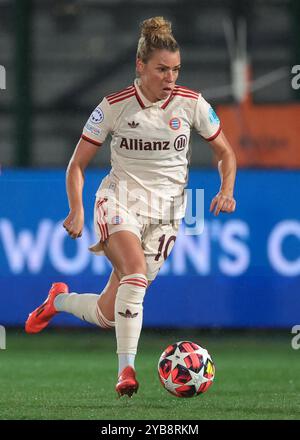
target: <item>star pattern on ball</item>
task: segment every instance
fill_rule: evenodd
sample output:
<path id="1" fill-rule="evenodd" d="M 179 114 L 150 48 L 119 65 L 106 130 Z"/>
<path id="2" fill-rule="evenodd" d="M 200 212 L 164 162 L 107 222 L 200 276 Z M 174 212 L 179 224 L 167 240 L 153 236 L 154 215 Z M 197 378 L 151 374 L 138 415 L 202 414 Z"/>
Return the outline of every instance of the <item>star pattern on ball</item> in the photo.
<path id="1" fill-rule="evenodd" d="M 171 355 L 168 356 L 164 359 L 168 359 L 171 360 L 172 365 L 171 366 L 171 371 L 178 365 L 180 365 L 184 367 L 186 367 L 186 363 L 183 360 L 191 354 L 188 352 L 181 352 L 178 346 L 175 351 L 175 352 Z"/>
<path id="2" fill-rule="evenodd" d="M 164 385 L 166 389 L 175 394 L 176 394 L 176 389 L 182 385 L 178 384 L 175 384 L 172 379 L 172 375 L 170 374 L 166 380 L 164 380 Z"/>
<path id="3" fill-rule="evenodd" d="M 197 390 L 201 384 L 206 382 L 209 380 L 205 378 L 204 378 L 202 374 L 196 373 L 191 370 L 189 370 L 189 373 L 191 377 L 191 380 L 186 383 L 185 385 L 195 386 Z"/>
<path id="4" fill-rule="evenodd" d="M 162 354 L 159 360 L 158 369 L 161 382 L 166 390 L 172 394 L 179 397 L 191 397 L 206 392 L 214 379 L 214 364 L 208 351 L 203 347 L 189 341 L 181 341 L 169 346 Z M 203 377 L 205 373 L 208 377 Z"/>
<path id="5" fill-rule="evenodd" d="M 200 348 L 194 351 L 195 354 L 198 354 L 202 356 L 202 363 L 205 365 L 207 361 L 208 357 L 209 359 L 209 354 L 207 350 L 202 348 Z"/>

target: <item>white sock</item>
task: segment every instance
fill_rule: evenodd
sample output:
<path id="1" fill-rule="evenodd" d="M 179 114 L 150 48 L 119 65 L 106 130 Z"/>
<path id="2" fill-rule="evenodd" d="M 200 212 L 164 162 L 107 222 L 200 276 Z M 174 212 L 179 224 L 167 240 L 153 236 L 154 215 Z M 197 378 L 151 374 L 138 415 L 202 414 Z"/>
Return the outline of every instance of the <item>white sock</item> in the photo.
<path id="1" fill-rule="evenodd" d="M 90 323 L 95 324 L 103 328 L 110 328 L 114 327 L 114 322 L 109 320 L 105 318 L 99 307 L 97 303 L 100 295 L 88 293 L 84 294 L 71 293 L 69 294 L 58 294 L 54 301 L 54 306 L 56 310 L 60 312 L 62 311 L 70 313 L 79 318 Z"/>
<path id="2" fill-rule="evenodd" d="M 146 290 L 148 284 L 147 279 L 143 274 L 136 273 L 122 277 L 117 293 L 115 304 L 115 324 L 117 344 L 117 351 L 118 355 L 128 355 L 130 354 L 135 355 L 137 351 L 138 342 L 140 335 L 142 326 L 143 314 L 143 300 Z"/>
<path id="3" fill-rule="evenodd" d="M 119 354 L 118 356 L 119 364 L 119 368 L 118 375 L 120 375 L 120 374 L 125 367 L 130 366 L 134 369 L 135 355 L 133 354 Z"/>

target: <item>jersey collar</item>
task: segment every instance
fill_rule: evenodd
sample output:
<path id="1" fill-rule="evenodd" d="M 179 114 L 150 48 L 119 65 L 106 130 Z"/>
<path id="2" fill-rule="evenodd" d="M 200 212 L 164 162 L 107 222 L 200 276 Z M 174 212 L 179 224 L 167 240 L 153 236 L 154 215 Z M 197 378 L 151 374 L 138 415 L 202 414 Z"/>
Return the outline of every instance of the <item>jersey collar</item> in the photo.
<path id="1" fill-rule="evenodd" d="M 143 94 L 139 86 L 139 80 L 138 78 L 134 80 L 134 85 L 136 98 L 140 105 L 142 109 L 143 109 L 154 106 L 158 106 L 164 110 L 172 98 L 173 97 L 173 93 L 171 93 L 168 97 L 163 100 L 158 101 L 154 103 L 148 100 Z"/>

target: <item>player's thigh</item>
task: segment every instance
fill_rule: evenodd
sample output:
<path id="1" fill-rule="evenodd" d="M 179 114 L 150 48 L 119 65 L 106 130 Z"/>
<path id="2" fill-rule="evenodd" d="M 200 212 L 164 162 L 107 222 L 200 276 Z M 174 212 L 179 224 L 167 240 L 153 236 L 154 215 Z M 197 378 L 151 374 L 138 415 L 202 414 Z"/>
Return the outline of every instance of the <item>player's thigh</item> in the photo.
<path id="1" fill-rule="evenodd" d="M 146 232 L 143 238 L 143 245 L 144 251 L 147 267 L 147 277 L 150 282 L 155 279 L 159 271 L 170 254 L 174 246 L 177 236 L 179 228 L 179 223 L 177 222 L 167 224 L 163 224 L 151 225 Z"/>
<path id="2" fill-rule="evenodd" d="M 105 241 L 103 246 L 105 254 L 111 262 L 118 276 L 120 277 L 134 273 L 141 273 L 146 275 L 146 262 L 143 249 L 142 248 L 141 243 L 137 235 L 132 232 L 125 230 L 121 230 L 110 235 L 106 241 Z"/>

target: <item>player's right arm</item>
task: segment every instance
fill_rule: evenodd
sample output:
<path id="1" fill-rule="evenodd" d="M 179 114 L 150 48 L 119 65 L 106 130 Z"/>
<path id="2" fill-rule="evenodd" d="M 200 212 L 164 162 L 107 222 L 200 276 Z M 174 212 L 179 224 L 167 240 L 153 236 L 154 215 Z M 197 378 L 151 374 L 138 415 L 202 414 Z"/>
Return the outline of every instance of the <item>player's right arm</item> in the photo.
<path id="1" fill-rule="evenodd" d="M 75 239 L 81 236 L 84 224 L 84 212 L 82 196 L 84 181 L 84 173 L 85 169 L 97 152 L 105 140 L 108 133 L 112 131 L 113 120 L 110 106 L 105 97 L 98 106 L 93 111 L 85 125 L 80 140 L 77 145 L 68 166 L 66 176 L 66 186 L 70 211 L 63 224 L 69 235 Z"/>
<path id="2" fill-rule="evenodd" d="M 66 186 L 70 212 L 63 223 L 63 226 L 71 237 L 75 239 L 81 236 L 84 224 L 84 210 L 82 196 L 84 181 L 84 173 L 85 169 L 90 162 L 92 160 L 99 149 L 99 147 L 81 138 L 78 143 L 68 165 L 66 176 Z"/>

